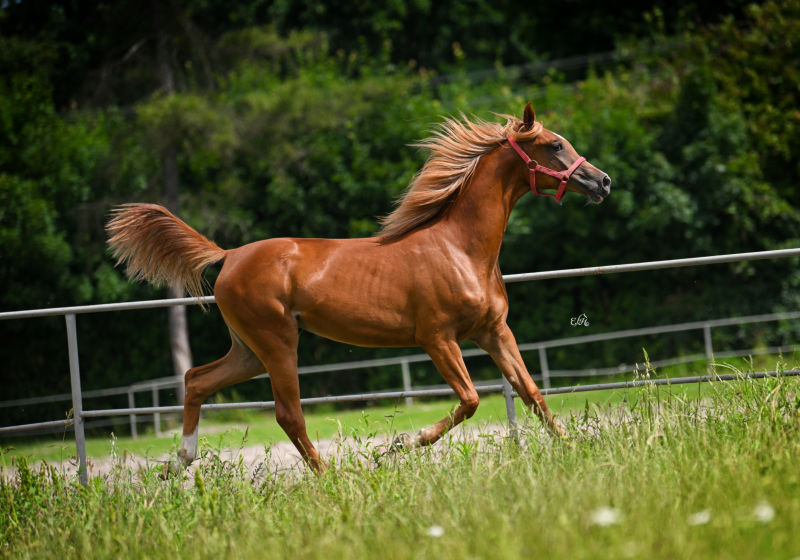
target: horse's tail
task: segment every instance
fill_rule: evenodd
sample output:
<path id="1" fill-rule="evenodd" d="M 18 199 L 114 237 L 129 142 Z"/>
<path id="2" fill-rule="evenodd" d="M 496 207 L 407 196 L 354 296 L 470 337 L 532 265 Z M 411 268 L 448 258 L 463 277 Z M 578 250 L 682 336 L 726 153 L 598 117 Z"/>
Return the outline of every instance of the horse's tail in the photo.
<path id="1" fill-rule="evenodd" d="M 146 280 L 157 286 L 162 285 L 179 286 L 191 296 L 198 298 L 203 296 L 205 282 L 202 275 L 204 268 L 223 259 L 226 251 L 187 225 L 162 206 L 151 204 L 124 204 L 114 209 L 106 228 L 109 237 L 108 244 L 118 264 L 125 264 L 128 275 L 137 280 Z"/>

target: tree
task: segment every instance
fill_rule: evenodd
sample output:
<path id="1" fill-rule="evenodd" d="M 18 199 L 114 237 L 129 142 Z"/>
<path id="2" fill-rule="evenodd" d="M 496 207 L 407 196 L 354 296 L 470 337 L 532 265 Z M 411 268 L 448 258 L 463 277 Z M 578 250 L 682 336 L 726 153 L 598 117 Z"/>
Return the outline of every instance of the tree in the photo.
<path id="1" fill-rule="evenodd" d="M 629 47 L 632 54 L 611 72 L 581 69 L 579 82 L 554 73 L 533 76 L 502 65 L 538 57 L 554 44 L 535 32 L 519 34 L 520 45 L 493 31 L 511 21 L 509 5 L 477 3 L 475 13 L 419 3 L 375 8 L 351 7 L 314 18 L 303 4 L 255 3 L 237 6 L 207 0 L 153 4 L 144 18 L 140 2 L 85 3 L 66 1 L 11 3 L 0 9 L 0 258 L 0 305 L 6 309 L 163 297 L 163 293 L 127 281 L 105 253 L 103 225 L 112 204 L 131 201 L 166 202 L 191 224 L 226 248 L 273 236 L 366 236 L 377 231 L 376 216 L 386 214 L 426 157 L 412 147 L 442 115 L 516 113 L 530 99 L 547 127 L 560 132 L 615 181 L 611 197 L 600 207 L 581 208 L 568 199 L 562 208 L 525 196 L 512 215 L 500 260 L 505 273 L 798 245 L 800 239 L 794 154 L 798 145 L 796 49 L 797 2 L 766 3 L 747 10 L 746 16 L 709 27 L 696 25 L 705 8 L 686 6 L 687 31 L 679 37 L 668 34 Z M 788 262 L 622 276 L 510 287 L 513 322 L 521 340 L 545 339 L 569 333 L 569 318 L 587 311 L 596 329 L 612 329 L 796 306 L 799 277 Z M 171 371 L 167 326 L 156 312 L 128 318 L 98 316 L 79 319 L 85 387 L 98 388 L 155 376 L 154 371 Z M 9 352 L 8 366 L 26 377 L 9 376 L 8 398 L 67 388 L 62 324 L 0 324 L 3 344 L 30 352 Z M 223 321 L 188 311 L 197 363 L 213 360 L 228 349 Z M 371 372 L 305 381 L 314 393 L 385 386 L 392 374 Z M 300 363 L 331 362 L 367 354 L 304 334 Z M 405 18 L 413 19 L 423 31 L 444 22 L 450 27 L 438 35 L 400 45 Z M 428 40 L 431 72 L 406 58 Z M 587 365 L 597 354 L 573 352 L 550 359 Z M 581 20 L 570 19 L 554 31 L 580 38 Z M 478 39 L 455 48 L 451 41 L 466 28 Z M 263 385 L 236 388 L 245 396 L 263 397 Z M 519 28 L 541 27 L 545 6 Z M 497 62 L 487 72 L 469 74 L 470 66 Z M 612 12 L 583 14 L 590 20 L 611 17 Z M 420 17 L 436 9 L 437 22 Z M 662 29 L 656 12 L 651 27 Z M 347 23 L 354 12 L 366 18 Z M 451 71 L 446 81 L 434 72 Z M 587 46 L 578 40 L 569 49 Z"/>

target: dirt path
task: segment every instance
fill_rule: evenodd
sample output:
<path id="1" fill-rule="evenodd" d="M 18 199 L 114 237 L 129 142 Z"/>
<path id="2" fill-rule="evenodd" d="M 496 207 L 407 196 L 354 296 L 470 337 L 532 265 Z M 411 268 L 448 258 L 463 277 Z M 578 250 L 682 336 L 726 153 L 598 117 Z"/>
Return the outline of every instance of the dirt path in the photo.
<path id="1" fill-rule="evenodd" d="M 268 445 L 268 453 L 263 444 L 215 451 L 217 459 L 237 464 L 241 457 L 244 466 L 250 474 L 286 472 L 301 473 L 307 471 L 298 452 L 290 442 L 282 441 Z M 350 438 L 339 438 L 323 439 L 315 442 L 323 460 L 329 463 L 333 460 L 338 460 L 345 456 L 352 457 L 356 456 L 365 463 L 373 462 L 373 456 L 381 456 L 388 451 L 391 441 L 387 435 L 356 440 Z M 130 472 L 161 468 L 174 457 L 168 453 L 155 458 L 147 458 L 125 452 L 122 456 L 88 460 L 89 478 L 109 476 L 116 466 Z M 463 426 L 454 430 L 433 448 L 444 448 L 457 442 L 474 442 L 484 440 L 488 437 L 503 437 L 509 434 L 506 424 L 489 424 L 484 426 L 474 427 Z M 77 473 L 77 463 L 73 460 L 53 464 L 60 473 L 73 476 Z M 190 467 L 193 471 L 204 461 L 215 460 L 210 456 L 213 451 L 201 449 L 199 459 Z M 7 479 L 16 476 L 13 468 L 0 469 L 0 475 Z"/>

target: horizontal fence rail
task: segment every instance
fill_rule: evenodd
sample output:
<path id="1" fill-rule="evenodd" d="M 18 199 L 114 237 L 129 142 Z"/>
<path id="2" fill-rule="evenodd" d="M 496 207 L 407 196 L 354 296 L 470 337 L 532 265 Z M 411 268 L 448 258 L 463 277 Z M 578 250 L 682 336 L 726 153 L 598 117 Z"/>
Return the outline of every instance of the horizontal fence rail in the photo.
<path id="1" fill-rule="evenodd" d="M 202 304 L 215 303 L 215 296 L 205 296 L 200 298 L 179 298 L 113 303 L 89 305 L 14 311 L 0 313 L 0 320 L 4 320 L 30 318 L 84 314 L 91 313 L 122 311 Z"/>
<path id="2" fill-rule="evenodd" d="M 737 374 L 714 374 L 686 377 L 646 379 L 609 383 L 591 384 L 541 389 L 543 395 L 566 394 L 611 389 L 624 389 L 640 387 L 648 385 L 675 385 L 704 382 L 727 381 L 742 379 L 758 379 L 800 375 L 800 370 L 787 370 L 783 371 L 771 371 Z M 366 393 L 336 396 L 301 398 L 301 404 L 310 405 L 327 403 L 371 401 L 387 399 L 399 399 L 407 397 L 423 397 L 446 396 L 455 394 L 451 387 L 409 391 L 392 391 L 380 393 Z M 86 411 L 82 412 L 85 417 L 123 416 L 131 413 L 142 414 L 151 414 L 155 412 L 182 412 L 183 406 L 166 406 L 162 407 L 142 407 L 131 409 L 109 409 Z M 201 410 L 274 409 L 274 401 L 255 401 L 251 402 L 203 404 Z M 504 384 L 475 386 L 478 393 L 495 393 L 504 391 Z M 519 397 L 512 389 L 511 396 Z"/>
<path id="3" fill-rule="evenodd" d="M 80 314 L 215 303 L 213 295 L 200 298 L 184 298 L 14 311 L 0 313 L 0 320 L 56 316 L 64 316 L 66 322 L 73 418 L 48 422 L 0 428 L 0 434 L 39 428 L 46 426 L 66 426 L 71 423 L 74 427 L 80 482 L 84 485 L 88 483 L 84 428 L 85 418 L 145 413 L 182 412 L 182 406 L 92 410 L 83 411 L 83 394 L 81 390 L 76 325 L 76 315 Z M 506 275 L 502 279 L 507 283 L 641 271 L 800 256 L 800 248 L 623 264 Z M 448 388 L 417 391 L 402 391 L 301 399 L 302 403 L 309 404 L 444 395 L 452 393 Z M 605 333 L 532 344 L 528 349 L 538 349 L 540 356 L 540 363 L 545 384 L 543 394 L 557 394 L 569 391 L 564 388 L 549 388 L 548 366 L 545 352 L 546 348 L 584 342 L 607 340 L 610 333 Z M 513 391 L 505 380 L 501 385 L 489 385 L 478 388 L 483 392 L 503 392 L 506 397 L 509 422 L 514 422 Z M 212 404 L 203 406 L 207 410 L 234 408 L 270 408 L 275 403 L 268 402 Z M 721 326 L 709 321 L 682 324 L 684 328 L 688 325 L 704 331 L 706 356 L 711 357 L 711 344 L 710 327 Z M 619 388 L 636 386 L 643 381 L 597 384 L 594 389 L 588 384 L 572 390 L 594 390 L 600 388 Z M 424 359 L 420 356 L 404 356 L 403 375 L 407 378 L 407 363 Z M 646 330 L 648 335 L 672 331 L 662 329 L 678 327 L 674 325 L 667 327 L 654 327 Z M 695 378 L 691 381 L 669 380 L 654 380 L 645 382 L 664 381 L 656 384 L 674 384 L 696 382 Z M 320 366 L 307 366 L 306 373 L 316 372 Z M 703 380 L 723 379 L 721 376 L 702 376 Z M 464 350 L 465 357 L 479 350 Z M 762 372 L 758 375 L 767 376 L 775 372 Z M 740 318 L 729 324 L 742 324 Z M 785 374 L 796 375 L 800 373 L 793 370 Z M 372 360 L 376 366 L 383 360 Z"/>
<path id="4" fill-rule="evenodd" d="M 638 271 L 642 271 L 726 263 L 791 257 L 800 255 L 800 248 L 753 252 L 677 259 L 636 263 L 548 271 L 507 275 L 502 276 L 505 282 L 510 283 L 539 280 L 598 275 Z"/>
<path id="5" fill-rule="evenodd" d="M 540 389 L 544 396 L 606 390 L 630 389 L 651 385 L 656 386 L 754 379 L 774 378 L 800 376 L 800 368 L 781 371 L 770 371 L 733 374 L 713 374 L 672 378 L 658 378 L 606 383 L 577 385 L 544 389 Z M 430 397 L 455 395 L 454 391 L 448 387 L 443 388 L 403 391 L 389 391 L 377 393 L 365 393 L 335 396 L 301 398 L 301 405 L 311 405 L 338 402 L 360 402 L 411 397 Z M 86 410 L 82 412 L 84 418 L 123 416 L 131 414 L 178 413 L 183 411 L 183 406 L 131 407 L 129 408 Z M 202 404 L 202 411 L 214 411 L 248 409 L 274 409 L 275 401 L 251 401 L 246 402 Z M 74 419 L 63 420 L 0 428 L 0 434 L 15 430 L 31 430 L 50 425 L 59 426 L 72 425 Z M 504 384 L 476 385 L 476 391 L 480 393 L 497 393 L 505 390 Z M 510 393 L 513 398 L 520 396 L 512 390 Z"/>
<path id="6" fill-rule="evenodd" d="M 133 392 L 174 387 L 178 382 L 174 376 L 151 380 L 123 386 L 109 388 L 84 391 L 82 393 L 83 398 L 97 398 L 122 395 Z M 11 400 L 0 401 L 0 408 L 16 406 L 24 406 L 66 401 L 71 400 L 72 396 L 71 393 L 59 393 L 61 394 L 50 395 L 39 397 L 33 397 Z"/>

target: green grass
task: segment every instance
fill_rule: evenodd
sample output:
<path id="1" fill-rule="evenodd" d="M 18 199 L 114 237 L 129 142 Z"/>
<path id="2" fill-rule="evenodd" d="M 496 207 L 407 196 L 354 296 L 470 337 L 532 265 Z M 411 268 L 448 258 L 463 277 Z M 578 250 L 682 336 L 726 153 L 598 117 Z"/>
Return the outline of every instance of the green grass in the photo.
<path id="1" fill-rule="evenodd" d="M 93 479 L 85 489 L 45 467 L 29 468 L 24 461 L 15 475 L 0 482 L 0 556 L 12 558 L 79 556 L 95 558 L 257 558 L 266 557 L 317 558 L 515 558 L 541 556 L 548 558 L 791 558 L 800 555 L 800 477 L 796 458 L 800 456 L 800 379 L 781 379 L 728 381 L 705 387 L 702 399 L 691 398 L 692 394 L 647 387 L 630 391 L 609 403 L 587 405 L 583 395 L 553 398 L 576 408 L 560 417 L 571 437 L 557 442 L 542 434 L 537 421 L 523 422 L 519 443 L 496 435 L 477 442 L 455 441 L 368 463 L 356 445 L 322 476 L 265 470 L 255 477 L 240 463 L 223 460 L 215 450 L 206 448 L 196 472 L 164 481 L 154 471 L 133 473 L 120 466 L 105 478 Z"/>

